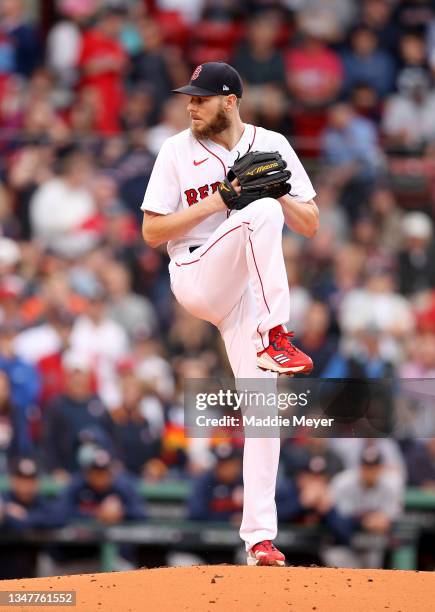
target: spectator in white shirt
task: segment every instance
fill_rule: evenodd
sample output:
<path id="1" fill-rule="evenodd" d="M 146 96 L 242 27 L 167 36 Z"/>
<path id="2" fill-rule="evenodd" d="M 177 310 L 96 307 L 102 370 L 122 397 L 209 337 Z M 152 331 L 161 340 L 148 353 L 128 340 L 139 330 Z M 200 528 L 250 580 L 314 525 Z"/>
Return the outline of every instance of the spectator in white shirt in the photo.
<path id="1" fill-rule="evenodd" d="M 101 285 L 97 281 L 94 286 L 89 288 L 87 305 L 84 313 L 77 318 L 73 327 L 70 340 L 72 348 L 89 357 L 95 365 L 97 384 L 97 390 L 104 403 L 110 408 L 119 405 L 120 400 L 116 369 L 117 364 L 129 351 L 129 342 L 127 334 L 121 325 L 109 317 L 107 313 L 106 295 Z"/>
<path id="2" fill-rule="evenodd" d="M 386 145 L 392 150 L 400 150 L 417 153 L 421 151 L 424 145 L 435 138 L 435 91 L 430 89 L 428 77 L 421 68 L 408 68 L 403 70 L 398 82 L 399 92 L 388 99 L 384 111 L 382 128 L 386 138 Z"/>
<path id="3" fill-rule="evenodd" d="M 100 229 L 98 225 L 98 211 L 92 194 L 88 186 L 92 173 L 92 166 L 87 156 L 76 151 L 66 151 L 61 162 L 58 176 L 43 183 L 36 191 L 32 197 L 30 204 L 30 217 L 33 238 L 41 242 L 44 247 L 53 250 L 56 254 L 66 258 L 74 258 L 87 252 L 96 246 L 100 239 Z"/>

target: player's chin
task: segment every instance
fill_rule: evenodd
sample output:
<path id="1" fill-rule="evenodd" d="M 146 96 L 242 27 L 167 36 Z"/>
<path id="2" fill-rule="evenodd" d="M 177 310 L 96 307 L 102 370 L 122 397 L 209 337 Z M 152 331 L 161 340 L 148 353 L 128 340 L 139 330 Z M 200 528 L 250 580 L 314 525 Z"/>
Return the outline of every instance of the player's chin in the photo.
<path id="1" fill-rule="evenodd" d="M 191 126 L 191 130 L 194 136 L 198 138 L 201 138 L 205 136 L 208 132 L 208 126 L 201 120 L 192 120 Z"/>

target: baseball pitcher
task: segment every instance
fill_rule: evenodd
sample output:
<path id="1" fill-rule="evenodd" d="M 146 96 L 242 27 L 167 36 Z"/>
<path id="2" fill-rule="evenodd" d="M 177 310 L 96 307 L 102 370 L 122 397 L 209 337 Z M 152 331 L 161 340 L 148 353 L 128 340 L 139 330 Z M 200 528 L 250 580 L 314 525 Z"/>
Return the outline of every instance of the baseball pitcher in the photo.
<path id="1" fill-rule="evenodd" d="M 310 373 L 313 361 L 291 343 L 292 334 L 285 327 L 290 311 L 289 290 L 282 249 L 282 231 L 284 223 L 294 232 L 311 238 L 318 230 L 318 210 L 314 201 L 315 191 L 300 161 L 285 137 L 280 134 L 242 122 L 238 111 L 244 87 L 235 68 L 223 62 L 210 62 L 198 66 L 194 71 L 189 85 L 176 89 L 175 93 L 188 95 L 187 108 L 191 118 L 191 127 L 168 139 L 159 151 L 141 208 L 144 213 L 142 232 L 145 242 L 154 248 L 166 242 L 170 259 L 169 270 L 172 290 L 178 302 L 192 314 L 217 326 L 222 336 L 234 376 L 247 379 L 274 378 L 279 374 Z M 243 459 L 244 505 L 240 536 L 246 542 L 248 565 L 285 565 L 285 556 L 272 544 L 277 532 L 275 489 L 281 441 L 276 438 L 245 438 Z"/>

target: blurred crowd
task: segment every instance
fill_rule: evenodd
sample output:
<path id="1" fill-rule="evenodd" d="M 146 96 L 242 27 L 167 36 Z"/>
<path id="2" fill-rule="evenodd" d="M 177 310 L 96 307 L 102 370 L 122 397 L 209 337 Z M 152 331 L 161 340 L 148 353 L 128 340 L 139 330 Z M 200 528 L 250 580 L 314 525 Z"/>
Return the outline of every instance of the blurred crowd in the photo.
<path id="1" fill-rule="evenodd" d="M 2 0 L 0 7 L 0 474 L 11 474 L 11 489 L 0 504 L 0 521 L 12 529 L 64 524 L 74 517 L 92 517 L 107 523 L 145 517 L 145 508 L 134 492 L 134 478 L 154 482 L 176 479 L 193 481 L 194 493 L 186 511 L 191 518 L 239 521 L 242 506 L 240 449 L 218 450 L 183 436 L 183 379 L 219 376 L 230 371 L 216 329 L 189 316 L 171 297 L 165 249 L 153 250 L 142 242 L 140 204 L 157 154 L 164 139 L 189 126 L 184 96 L 171 96 L 171 89 L 187 83 L 193 67 L 203 61 L 226 60 L 241 72 L 246 90 L 241 106 L 242 120 L 284 133 L 306 163 L 316 187 L 321 229 L 309 242 L 286 231 L 283 244 L 291 295 L 290 328 L 296 332 L 295 342 L 314 359 L 314 377 L 384 378 L 433 378 L 435 374 L 435 273 L 433 207 L 435 200 L 435 3 L 429 0 L 241 0 L 60 0 L 56 2 Z M 282 522 L 321 524 L 335 537 L 335 548 L 324 553 L 332 564 L 380 563 L 360 559 L 346 546 L 357 529 L 384 535 L 402 511 L 405 486 L 435 488 L 435 448 L 425 418 L 413 414 L 399 440 L 359 441 L 298 439 L 284 442 L 278 512 Z M 35 488 L 38 473 L 49 474 L 66 487 L 55 513 L 46 509 Z M 424 177 L 425 188 L 414 198 L 393 170 Z"/>

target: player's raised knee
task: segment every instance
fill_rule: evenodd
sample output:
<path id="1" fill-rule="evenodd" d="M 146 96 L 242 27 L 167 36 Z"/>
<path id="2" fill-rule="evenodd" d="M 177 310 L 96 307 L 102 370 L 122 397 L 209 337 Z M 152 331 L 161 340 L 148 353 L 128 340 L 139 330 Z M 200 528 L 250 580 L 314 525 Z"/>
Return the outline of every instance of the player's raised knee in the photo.
<path id="1" fill-rule="evenodd" d="M 257 200 L 251 204 L 255 206 L 257 214 L 263 215 L 270 219 L 274 219 L 280 223 L 283 223 L 284 217 L 281 204 L 274 198 L 267 197 Z"/>

